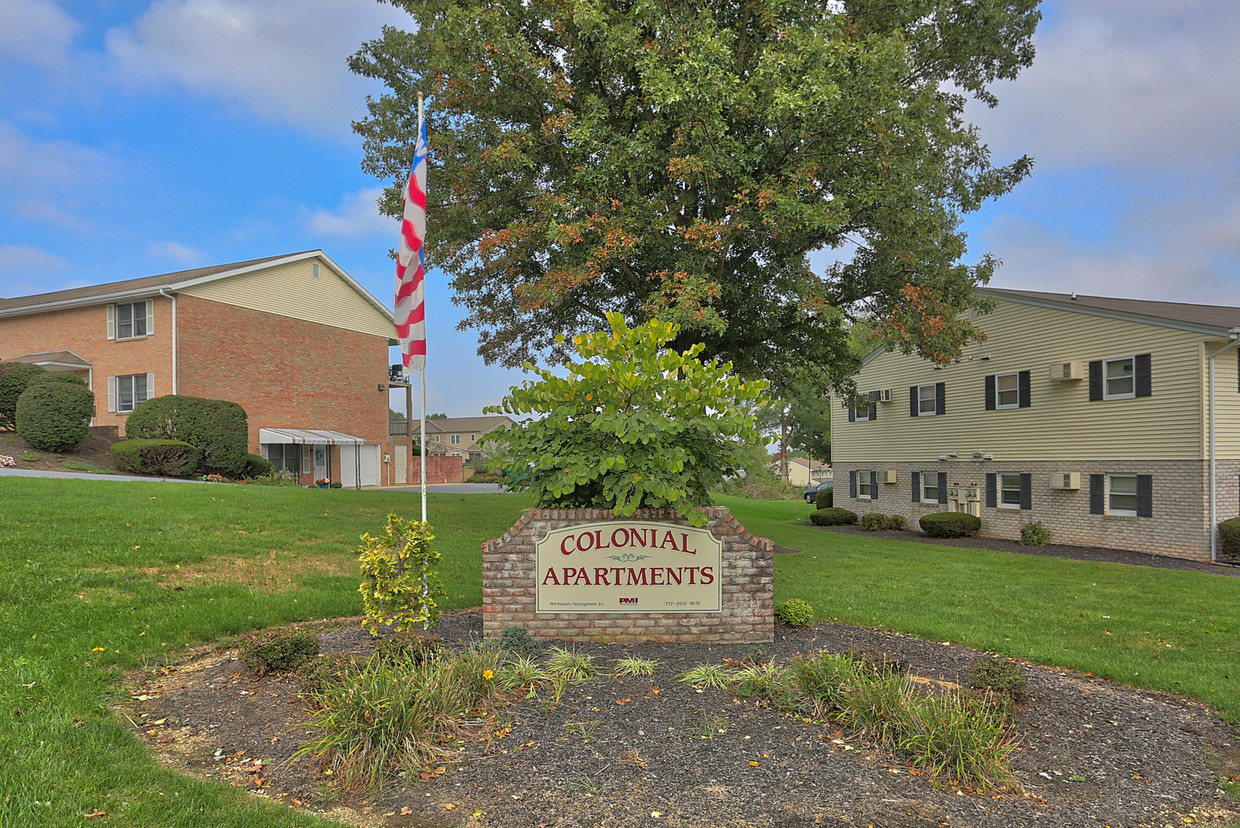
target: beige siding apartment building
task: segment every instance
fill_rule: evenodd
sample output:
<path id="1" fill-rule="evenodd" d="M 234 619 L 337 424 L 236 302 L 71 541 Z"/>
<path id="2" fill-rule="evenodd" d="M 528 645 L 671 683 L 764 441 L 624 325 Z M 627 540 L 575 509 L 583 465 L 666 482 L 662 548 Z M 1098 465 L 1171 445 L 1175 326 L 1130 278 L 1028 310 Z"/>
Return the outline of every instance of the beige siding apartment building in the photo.
<path id="1" fill-rule="evenodd" d="M 837 505 L 854 511 L 904 515 L 913 527 L 924 513 L 948 510 L 969 511 L 981 517 L 983 535 L 1018 539 L 1021 527 L 1036 520 L 1051 531 L 1051 542 L 1137 550 L 1207 561 L 1217 558 L 1215 522 L 1240 515 L 1240 308 L 981 288 L 981 293 L 997 301 L 997 310 L 976 320 L 987 340 L 970 345 L 959 359 L 940 367 L 922 359 L 880 349 L 868 356 L 856 378 L 858 390 L 868 394 L 872 404 L 835 419 L 832 430 Z"/>

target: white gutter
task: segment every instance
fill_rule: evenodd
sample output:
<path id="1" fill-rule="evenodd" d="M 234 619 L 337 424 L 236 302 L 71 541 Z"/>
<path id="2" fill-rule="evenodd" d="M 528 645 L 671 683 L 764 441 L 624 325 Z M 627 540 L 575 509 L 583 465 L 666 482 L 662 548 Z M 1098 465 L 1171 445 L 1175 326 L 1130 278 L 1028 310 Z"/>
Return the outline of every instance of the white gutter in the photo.
<path id="1" fill-rule="evenodd" d="M 172 288 L 167 286 L 159 288 L 160 295 L 170 299 L 172 304 L 171 331 L 172 377 L 172 388 L 171 393 L 175 396 L 178 392 L 178 384 L 177 335 L 178 331 L 177 324 L 177 295 L 166 292 Z"/>
<path id="2" fill-rule="evenodd" d="M 1209 359 L 1210 408 L 1209 417 L 1210 438 L 1209 445 L 1209 489 L 1210 511 L 1211 554 L 1211 562 L 1217 562 L 1218 530 L 1217 498 L 1216 455 L 1216 378 L 1215 361 L 1217 356 L 1240 345 L 1240 326 L 1229 330 L 1230 343 L 1212 354 Z"/>

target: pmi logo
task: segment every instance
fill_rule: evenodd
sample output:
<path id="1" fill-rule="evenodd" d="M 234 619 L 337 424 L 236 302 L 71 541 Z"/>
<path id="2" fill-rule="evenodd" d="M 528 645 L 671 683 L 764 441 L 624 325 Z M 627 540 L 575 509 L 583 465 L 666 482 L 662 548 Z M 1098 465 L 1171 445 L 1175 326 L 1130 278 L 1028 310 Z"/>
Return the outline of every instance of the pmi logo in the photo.
<path id="1" fill-rule="evenodd" d="M 638 604 L 639 600 L 638 598 L 622 598 L 618 599 L 620 604 L 631 604 L 635 605 Z"/>

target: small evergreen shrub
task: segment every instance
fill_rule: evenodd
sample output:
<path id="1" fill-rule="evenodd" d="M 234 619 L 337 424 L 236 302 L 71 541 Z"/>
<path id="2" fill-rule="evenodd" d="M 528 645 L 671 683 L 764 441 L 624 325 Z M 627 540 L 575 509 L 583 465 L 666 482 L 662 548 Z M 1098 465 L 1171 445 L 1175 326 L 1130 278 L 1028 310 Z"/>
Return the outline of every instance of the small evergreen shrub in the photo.
<path id="1" fill-rule="evenodd" d="M 89 422 L 94 412 L 95 401 L 93 392 L 83 385 L 57 382 L 53 383 L 39 383 L 31 382 L 18 399 L 15 414 L 17 433 L 34 448 L 52 452 L 68 451 L 82 444 L 89 432 Z"/>
<path id="2" fill-rule="evenodd" d="M 319 653 L 318 637 L 304 630 L 288 629 L 276 629 L 242 636 L 239 646 L 239 655 L 244 664 L 259 676 L 276 671 L 294 670 Z"/>
<path id="3" fill-rule="evenodd" d="M 812 626 L 815 614 L 812 605 L 800 599 L 790 599 L 780 603 L 774 607 L 774 616 L 787 625 L 797 627 Z"/>
<path id="4" fill-rule="evenodd" d="M 886 515 L 879 513 L 868 513 L 860 517 L 860 527 L 866 531 L 898 531 L 906 528 L 906 522 L 904 517 L 900 515 Z"/>
<path id="5" fill-rule="evenodd" d="M 503 654 L 508 657 L 523 655 L 532 658 L 537 658 L 542 655 L 544 648 L 543 643 L 531 636 L 526 628 L 519 626 L 510 626 L 502 630 L 499 642 L 499 647 Z"/>
<path id="6" fill-rule="evenodd" d="M 1218 524 L 1218 556 L 1220 561 L 1240 564 L 1240 516 L 1223 521 Z"/>
<path id="7" fill-rule="evenodd" d="M 1033 521 L 1021 527 L 1021 531 L 1020 544 L 1030 546 L 1039 546 L 1049 542 L 1051 532 L 1039 521 Z"/>
<path id="8" fill-rule="evenodd" d="M 833 507 L 833 501 L 834 487 L 829 487 L 824 489 L 820 489 L 817 494 L 816 506 L 819 510 Z"/>
<path id="9" fill-rule="evenodd" d="M 970 664 L 970 675 L 973 686 L 977 689 L 1007 696 L 1014 702 L 1019 703 L 1024 699 L 1026 691 L 1026 682 L 1018 663 L 992 658 L 982 658 Z"/>
<path id="10" fill-rule="evenodd" d="M 245 409 L 235 402 L 179 395 L 167 395 L 142 402 L 129 415 L 126 422 L 126 438 L 177 439 L 193 444 L 200 451 L 198 473 L 221 474 L 231 479 L 241 476 L 247 461 L 248 427 Z"/>
<path id="11" fill-rule="evenodd" d="M 811 524 L 822 526 L 848 525 L 857 523 L 857 515 L 853 512 L 846 509 L 835 507 L 831 507 L 818 510 L 810 515 Z"/>
<path id="12" fill-rule="evenodd" d="M 274 470 L 274 464 L 262 456 L 250 453 L 246 453 L 245 461 L 240 478 L 248 480 L 252 480 L 256 478 L 270 475 Z"/>
<path id="13" fill-rule="evenodd" d="M 919 520 L 919 525 L 927 536 L 942 538 L 953 538 L 973 536 L 981 529 L 981 519 L 965 512 L 940 512 L 924 515 Z"/>
<path id="14" fill-rule="evenodd" d="M 48 373 L 40 366 L 19 362 L 0 363 L 0 430 L 16 430 L 16 411 L 18 399 L 27 388 L 32 379 Z"/>
<path id="15" fill-rule="evenodd" d="M 121 441 L 114 444 L 108 449 L 117 470 L 125 473 L 182 478 L 190 476 L 197 467 L 199 454 L 197 449 L 188 443 L 175 440 L 151 440 L 137 439 Z"/>

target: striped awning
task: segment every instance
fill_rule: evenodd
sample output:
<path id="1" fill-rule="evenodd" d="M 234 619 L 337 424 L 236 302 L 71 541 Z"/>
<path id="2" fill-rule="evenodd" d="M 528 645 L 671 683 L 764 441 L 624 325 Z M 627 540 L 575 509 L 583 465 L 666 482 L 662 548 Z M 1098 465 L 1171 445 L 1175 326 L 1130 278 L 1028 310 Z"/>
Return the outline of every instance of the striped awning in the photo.
<path id="1" fill-rule="evenodd" d="M 329 430 L 270 428 L 259 428 L 259 444 L 297 444 L 320 445 L 363 445 L 366 441 L 361 438 Z"/>

